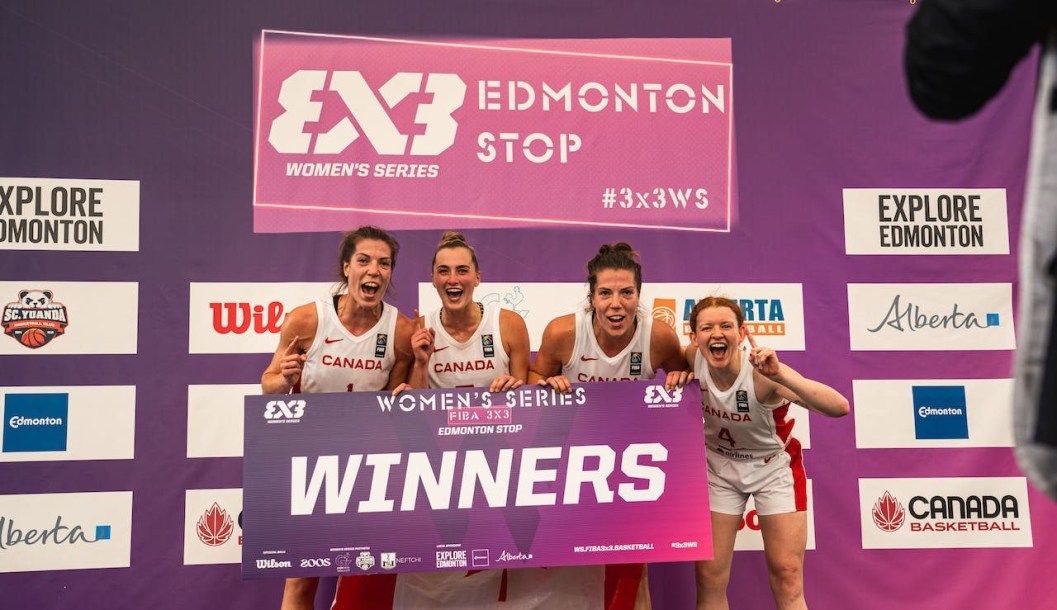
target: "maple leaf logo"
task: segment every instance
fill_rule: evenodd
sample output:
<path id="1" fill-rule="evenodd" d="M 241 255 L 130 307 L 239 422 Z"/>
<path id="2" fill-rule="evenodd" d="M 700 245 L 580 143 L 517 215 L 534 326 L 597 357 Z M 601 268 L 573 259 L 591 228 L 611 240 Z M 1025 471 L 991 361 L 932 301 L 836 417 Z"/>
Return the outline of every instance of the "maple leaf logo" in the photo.
<path id="1" fill-rule="evenodd" d="M 892 532 L 900 529 L 904 522 L 906 515 L 901 503 L 886 490 L 882 497 L 877 500 L 873 507 L 872 514 L 873 521 L 878 528 L 886 532 Z"/>
<path id="2" fill-rule="evenodd" d="M 214 502 L 210 508 L 201 516 L 197 523 L 197 535 L 202 542 L 210 546 L 218 546 L 228 541 L 232 535 L 234 527 L 233 522 L 229 514 Z"/>

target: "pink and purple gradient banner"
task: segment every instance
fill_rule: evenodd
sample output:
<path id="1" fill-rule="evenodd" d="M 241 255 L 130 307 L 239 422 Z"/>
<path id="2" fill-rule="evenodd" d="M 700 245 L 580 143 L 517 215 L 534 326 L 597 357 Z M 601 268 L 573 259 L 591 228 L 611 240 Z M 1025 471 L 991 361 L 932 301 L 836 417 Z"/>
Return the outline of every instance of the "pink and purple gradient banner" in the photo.
<path id="1" fill-rule="evenodd" d="M 580 384 L 568 395 L 534 385 L 495 395 L 479 388 L 405 392 L 395 398 L 387 393 L 314 394 L 246 397 L 242 576 L 253 578 L 526 567 L 699 560 L 712 557 L 706 466 L 698 385 L 669 392 L 654 382 Z"/>
<path id="2" fill-rule="evenodd" d="M 658 228 L 694 231 L 729 231 L 734 210 L 734 147 L 732 65 L 729 39 L 541 40 L 405 40 L 263 31 L 258 49 L 254 184 L 254 227 L 257 232 L 335 231 L 368 222 L 394 229 L 432 229 L 440 225 L 464 228 L 535 226 L 576 226 Z"/>

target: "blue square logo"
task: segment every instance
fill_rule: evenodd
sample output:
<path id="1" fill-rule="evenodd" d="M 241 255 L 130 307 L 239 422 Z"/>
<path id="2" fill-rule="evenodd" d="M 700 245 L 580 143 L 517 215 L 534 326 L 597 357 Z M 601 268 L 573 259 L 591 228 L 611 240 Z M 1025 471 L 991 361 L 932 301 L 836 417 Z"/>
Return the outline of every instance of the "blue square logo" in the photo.
<path id="1" fill-rule="evenodd" d="M 95 529 L 95 540 L 109 540 L 111 537 L 111 525 L 97 525 Z"/>
<path id="2" fill-rule="evenodd" d="M 986 323 L 987 327 L 1000 326 L 1000 317 L 998 313 L 986 313 Z"/>
<path id="3" fill-rule="evenodd" d="M 3 431 L 2 452 L 24 452 L 65 451 L 67 447 L 68 409 L 69 395 L 64 393 L 57 394 L 6 394 L 4 398 Z"/>
<path id="4" fill-rule="evenodd" d="M 915 435 L 917 439 L 968 439 L 967 414 L 965 392 L 964 386 L 912 386 L 914 411 Z"/>

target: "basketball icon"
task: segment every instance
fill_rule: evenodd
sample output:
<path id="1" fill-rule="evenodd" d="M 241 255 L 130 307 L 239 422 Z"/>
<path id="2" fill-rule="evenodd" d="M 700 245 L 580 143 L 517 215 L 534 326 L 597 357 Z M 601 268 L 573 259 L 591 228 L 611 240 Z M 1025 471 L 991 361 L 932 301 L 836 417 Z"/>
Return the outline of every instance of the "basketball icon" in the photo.
<path id="1" fill-rule="evenodd" d="M 47 343 L 47 337 L 44 331 L 38 328 L 30 328 L 23 332 L 20 338 L 22 344 L 30 348 L 38 348 Z"/>

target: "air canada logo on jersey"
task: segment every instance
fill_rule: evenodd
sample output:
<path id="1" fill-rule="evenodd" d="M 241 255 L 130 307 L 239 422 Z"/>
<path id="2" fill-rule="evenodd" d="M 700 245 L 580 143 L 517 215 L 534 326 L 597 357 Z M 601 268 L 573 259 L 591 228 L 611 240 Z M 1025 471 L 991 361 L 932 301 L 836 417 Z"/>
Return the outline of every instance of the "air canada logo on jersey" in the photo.
<path id="1" fill-rule="evenodd" d="M 67 308 L 62 304 L 53 300 L 53 293 L 49 290 L 21 290 L 18 294 L 18 300 L 7 304 L 3 309 L 2 325 L 4 333 L 31 349 L 40 348 L 64 333 L 68 323 Z"/>

